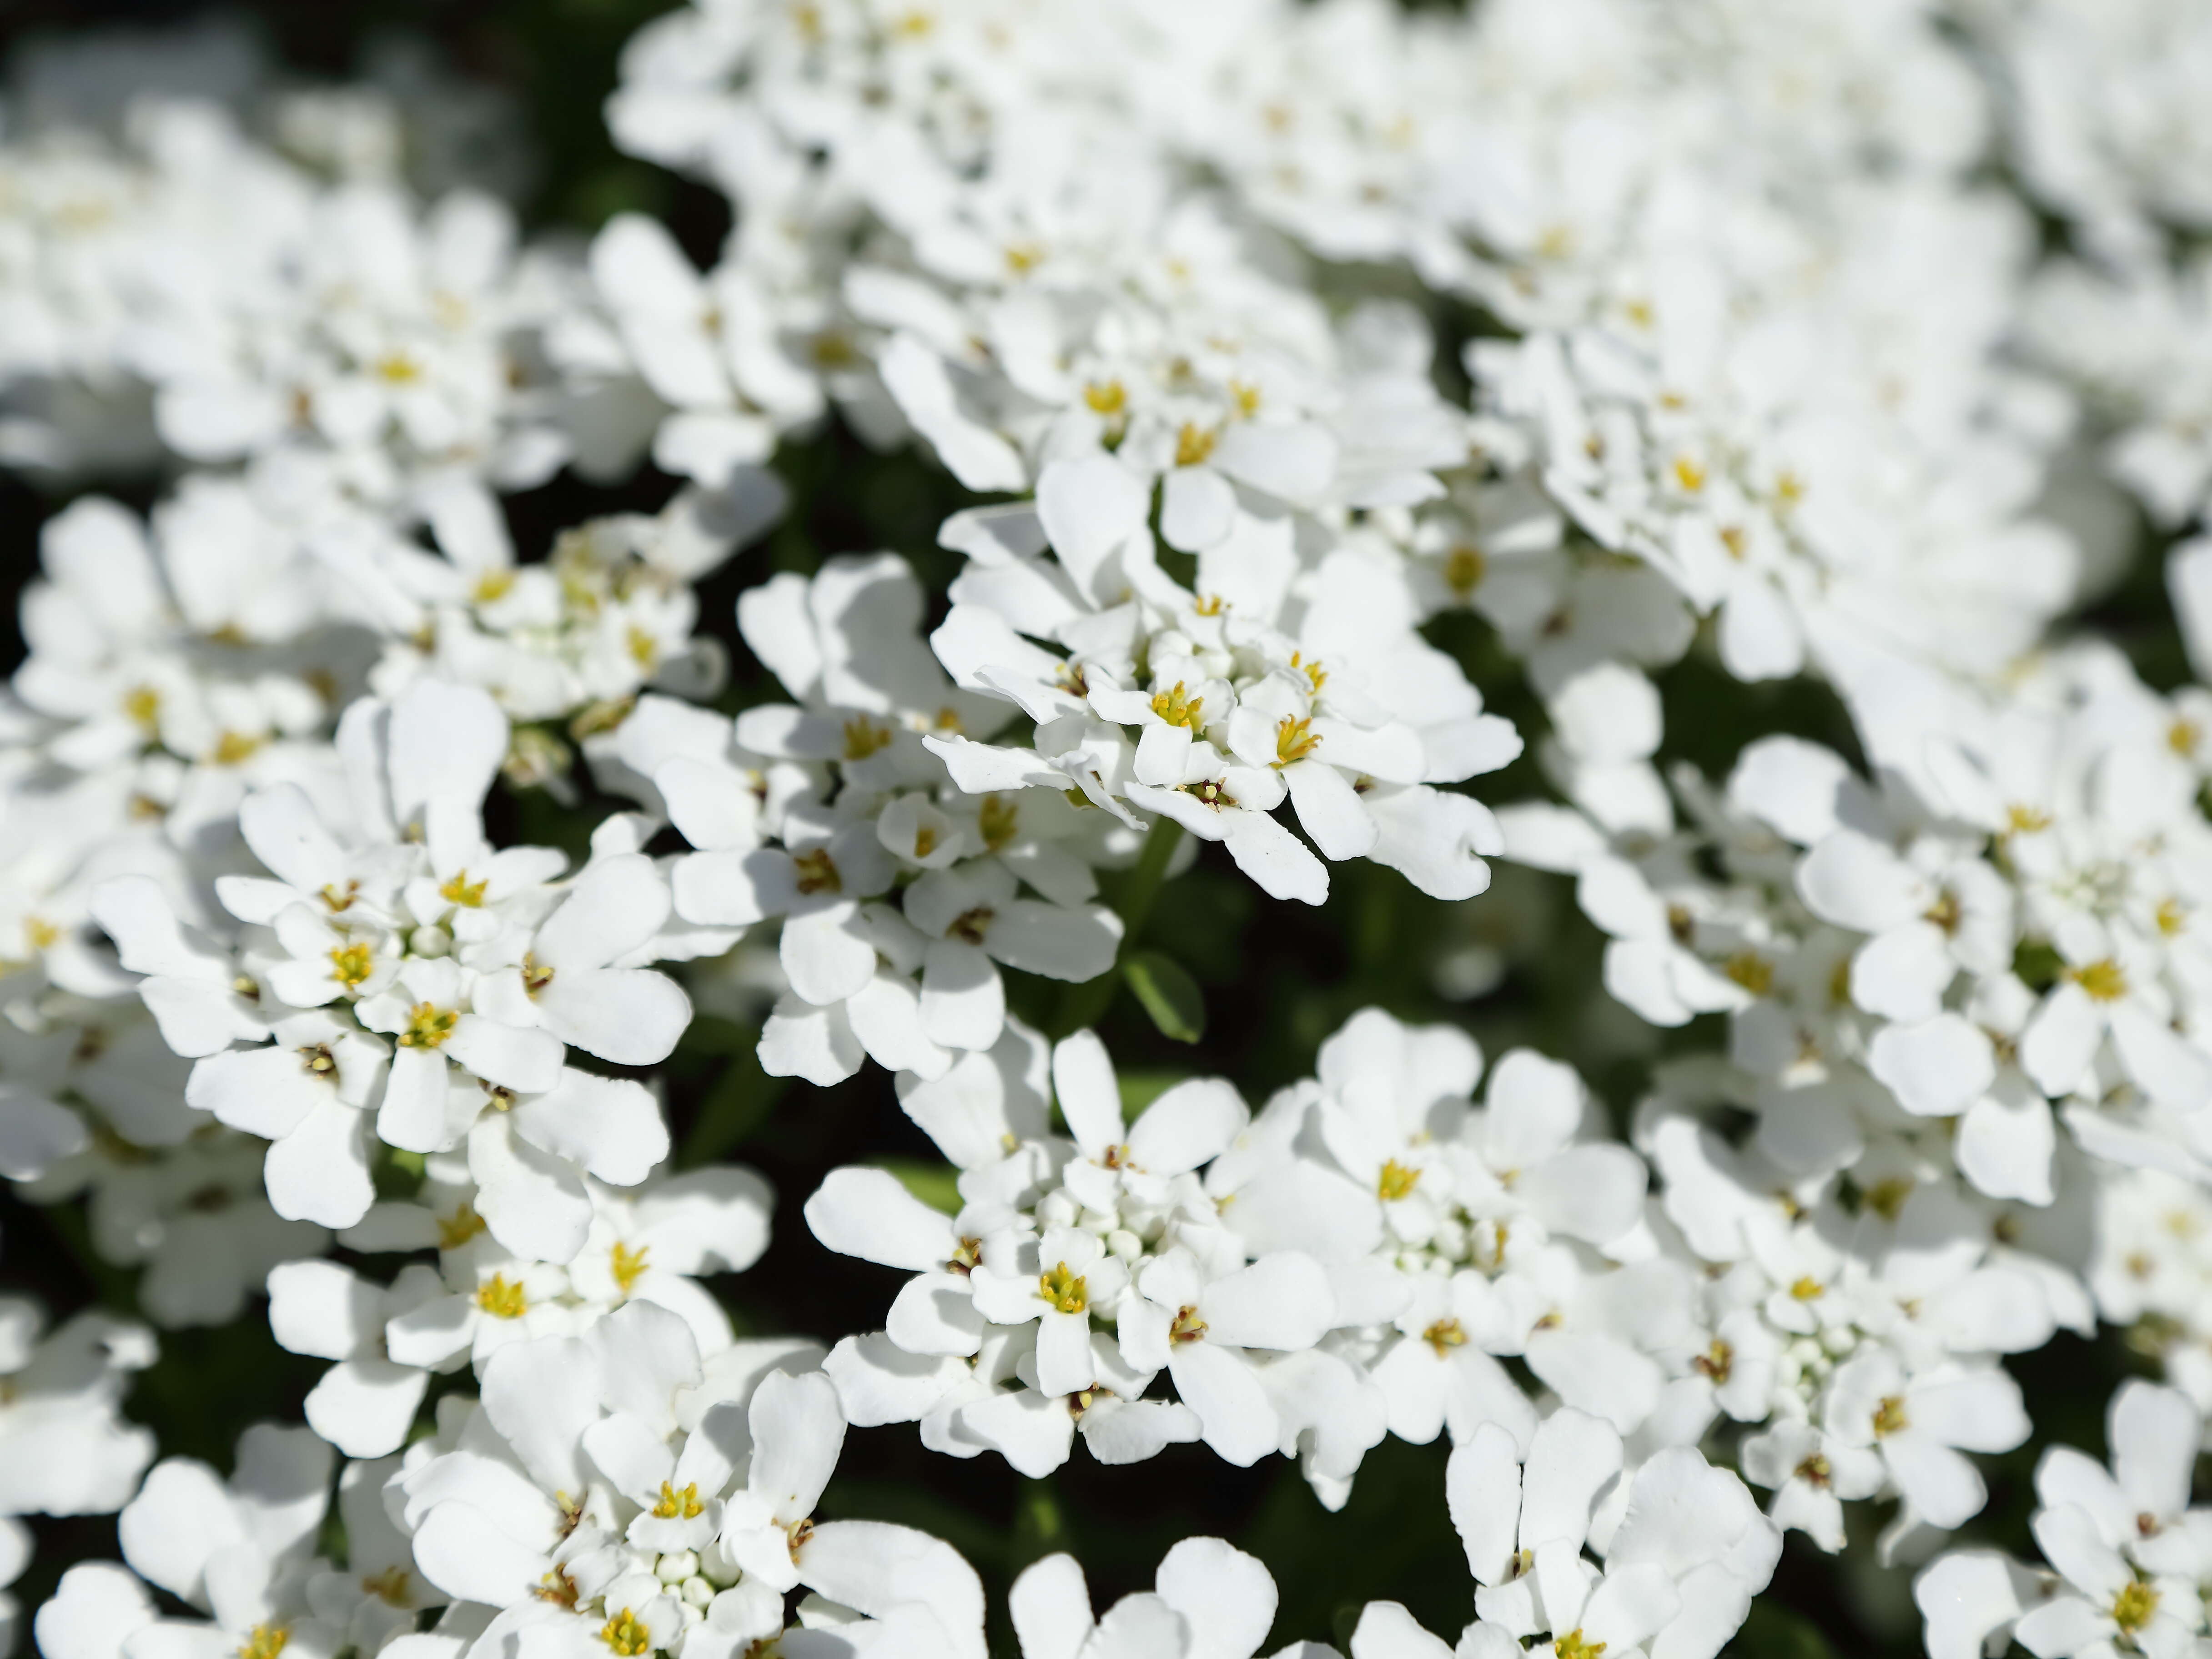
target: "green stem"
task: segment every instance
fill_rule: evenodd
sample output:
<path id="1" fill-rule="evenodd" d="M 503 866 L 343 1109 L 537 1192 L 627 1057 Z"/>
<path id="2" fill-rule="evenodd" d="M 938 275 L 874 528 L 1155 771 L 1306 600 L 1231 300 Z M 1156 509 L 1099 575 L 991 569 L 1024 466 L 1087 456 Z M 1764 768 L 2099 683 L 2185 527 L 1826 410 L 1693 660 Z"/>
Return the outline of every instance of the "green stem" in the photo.
<path id="1" fill-rule="evenodd" d="M 1125 883 L 1117 911 L 1125 927 L 1114 966 L 1093 980 L 1067 986 L 1060 1000 L 1054 1035 L 1060 1037 L 1097 1023 L 1110 1006 L 1121 982 L 1121 967 L 1133 951 L 1153 908 L 1183 832 L 1181 825 L 1170 817 L 1157 817 L 1137 861 Z"/>

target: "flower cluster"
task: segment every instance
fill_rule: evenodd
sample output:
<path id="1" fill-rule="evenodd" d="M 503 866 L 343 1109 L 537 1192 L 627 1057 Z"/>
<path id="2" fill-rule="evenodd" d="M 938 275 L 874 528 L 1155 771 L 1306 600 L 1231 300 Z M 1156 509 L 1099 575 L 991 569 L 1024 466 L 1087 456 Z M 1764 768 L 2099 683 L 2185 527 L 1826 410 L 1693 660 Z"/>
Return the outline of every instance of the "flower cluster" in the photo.
<path id="1" fill-rule="evenodd" d="M 508 105 L 402 46 L 344 88 L 295 86 L 230 28 L 26 47 L 0 142 L 0 469 L 45 492 L 0 717 L 0 1177 L 11 1287 L 0 1300 L 0 1584 L 35 1583 L 46 1659 L 984 1659 L 1000 1596 L 1023 1659 L 1319 1659 L 1332 1632 L 1359 1659 L 1701 1659 L 1788 1631 L 1789 1576 L 1754 1628 L 1789 1532 L 1914 1589 L 1935 1658 L 2212 1650 L 2192 1474 L 2212 1389 L 2212 33 L 2179 0 L 1504 0 L 1449 9 L 1360 0 L 1056 8 L 1026 0 L 688 0 L 630 40 L 605 113 L 616 147 L 727 200 L 717 248 L 627 203 L 527 235 Z M 1200 1492 L 1279 1455 L 1300 1467 L 1254 1538 L 1145 1540 L 1152 1586 L 1095 1609 L 1061 1498 L 1167 1471 Z M 1297 1525 L 1347 1526 L 1399 1469 L 1426 1468 L 1468 1564 L 1474 1616 L 1447 1649 L 1435 1578 L 1276 1585 Z M 2008 1495 L 1985 1464 L 2061 1426 L 2015 1363 L 2065 1334 L 2159 1369 L 2112 1397 L 2110 1469 L 2039 1442 L 2032 1567 L 1986 1547 Z M 1012 1528 L 852 1473 L 911 1423 L 932 1484 L 988 1451 L 1030 1482 Z M 1555 927 L 1460 988 L 1506 994 L 1440 1024 L 1424 959 L 1552 884 Z M 195 1356 L 222 1351 L 295 1421 L 242 1423 Z M 29 1517 L 113 1514 L 113 1561 L 60 1528 Z M 754 1134 L 803 1206 L 725 1155 Z"/>

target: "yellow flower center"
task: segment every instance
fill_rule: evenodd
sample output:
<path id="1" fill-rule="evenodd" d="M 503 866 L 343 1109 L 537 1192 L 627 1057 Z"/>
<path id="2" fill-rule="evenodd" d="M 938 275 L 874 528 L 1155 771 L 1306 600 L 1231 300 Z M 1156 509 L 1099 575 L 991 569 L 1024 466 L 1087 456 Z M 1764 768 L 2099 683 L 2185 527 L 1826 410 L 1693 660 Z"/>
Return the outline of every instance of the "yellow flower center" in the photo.
<path id="1" fill-rule="evenodd" d="M 1290 659 L 1291 666 L 1298 669 L 1304 673 L 1314 693 L 1318 694 L 1325 685 L 1329 675 L 1318 659 L 1309 661 L 1304 659 L 1302 653 L 1293 652 Z"/>
<path id="2" fill-rule="evenodd" d="M 797 890 L 803 895 L 842 891 L 842 876 L 827 849 L 817 848 L 793 854 Z"/>
<path id="3" fill-rule="evenodd" d="M 2007 808 L 2005 833 L 2035 833 L 2048 828 L 2051 822 L 2051 815 L 2039 808 L 2030 805 L 2016 804 Z"/>
<path id="4" fill-rule="evenodd" d="M 1170 690 L 1155 694 L 1151 702 L 1152 711 L 1167 725 L 1182 726 L 1195 733 L 1203 728 L 1204 697 L 1190 697 L 1185 683 L 1178 680 Z"/>
<path id="5" fill-rule="evenodd" d="M 526 953 L 520 969 L 526 994 L 534 998 L 550 984 L 556 976 L 556 969 L 539 962 L 533 954 Z"/>
<path id="6" fill-rule="evenodd" d="M 2169 937 L 2178 935 L 2186 926 L 2187 907 L 2177 897 L 2167 897 L 2158 905 L 2154 916 L 2155 925 L 2161 934 Z"/>
<path id="7" fill-rule="evenodd" d="M 1452 1349 L 1466 1345 L 1468 1340 L 1462 1322 L 1455 1318 L 1446 1318 L 1433 1322 L 1422 1332 L 1423 1338 L 1441 1358 Z"/>
<path id="8" fill-rule="evenodd" d="M 1692 1368 L 1717 1384 L 1725 1384 L 1732 1375 L 1734 1351 L 1732 1345 L 1718 1338 L 1714 1338 L 1709 1346 L 1707 1352 L 1695 1357 L 1692 1361 Z"/>
<path id="9" fill-rule="evenodd" d="M 410 1012 L 406 1026 L 397 1039 L 400 1046 L 422 1048 L 435 1048 L 442 1046 L 453 1034 L 460 1016 L 458 1010 L 441 1008 L 426 1001 L 415 1006 Z"/>
<path id="10" fill-rule="evenodd" d="M 508 1280 L 503 1274 L 495 1273 L 480 1286 L 475 1299 L 480 1309 L 492 1316 L 505 1320 L 520 1319 L 526 1312 L 528 1305 L 524 1286 L 519 1282 Z"/>
<path id="11" fill-rule="evenodd" d="M 1203 464 L 1210 456 L 1216 444 L 1216 434 L 1187 422 L 1178 432 L 1174 464 L 1178 466 L 1192 466 Z"/>
<path id="12" fill-rule="evenodd" d="M 156 727 L 161 703 L 161 694 L 151 686 L 141 685 L 126 692 L 122 701 L 122 708 L 128 718 L 150 733 Z"/>
<path id="13" fill-rule="evenodd" d="M 1732 955 L 1723 965 L 1723 970 L 1726 977 L 1755 996 L 1765 996 L 1771 988 L 1774 975 L 1773 964 L 1757 952 L 1747 950 Z"/>
<path id="14" fill-rule="evenodd" d="M 2094 1000 L 2103 1002 L 2117 1001 L 2127 994 L 2129 987 L 2125 970 L 2114 960 L 2108 957 L 2071 970 L 2069 975 Z"/>
<path id="15" fill-rule="evenodd" d="M 1278 758 L 1271 764 L 1278 769 L 1297 763 L 1310 756 L 1322 742 L 1322 737 L 1311 732 L 1311 717 L 1297 718 L 1286 717 L 1279 722 L 1277 735 Z"/>
<path id="16" fill-rule="evenodd" d="M 1445 561 L 1443 574 L 1447 584 L 1462 599 L 1469 595 L 1481 584 L 1486 571 L 1486 558 L 1480 549 L 1470 544 L 1458 544 L 1451 549 Z"/>
<path id="17" fill-rule="evenodd" d="M 689 1483 L 680 1490 L 675 1489 L 671 1482 L 665 1480 L 660 1485 L 660 1497 L 651 1512 L 659 1518 L 695 1518 L 702 1513 L 702 1506 L 698 1498 L 696 1483 Z"/>
<path id="18" fill-rule="evenodd" d="M 1386 1201 L 1402 1200 L 1410 1194 L 1419 1183 L 1422 1171 L 1418 1169 L 1410 1169 L 1394 1159 L 1386 1161 L 1380 1171 L 1377 1182 L 1378 1196 Z"/>
<path id="19" fill-rule="evenodd" d="M 1073 1273 L 1064 1261 L 1040 1276 L 1040 1295 L 1056 1311 L 1065 1314 L 1081 1314 L 1088 1310 L 1086 1279 Z"/>
<path id="20" fill-rule="evenodd" d="M 1824 1455 L 1816 1451 L 1805 1458 L 1793 1471 L 1795 1476 L 1817 1487 L 1826 1487 L 1832 1478 L 1832 1466 Z"/>
<path id="21" fill-rule="evenodd" d="M 239 765 L 259 750 L 265 740 L 262 738 L 225 730 L 219 736 L 210 758 L 214 763 L 222 765 Z"/>
<path id="22" fill-rule="evenodd" d="M 356 989 L 370 977 L 374 967 L 374 953 L 371 947 L 364 943 L 355 943 L 333 949 L 329 953 L 334 977 L 349 990 Z"/>
<path id="23" fill-rule="evenodd" d="M 1873 1430 L 1877 1437 L 1885 1437 L 1901 1431 L 1910 1425 L 1903 1395 L 1889 1395 L 1881 1400 L 1873 1415 Z"/>
<path id="24" fill-rule="evenodd" d="M 515 575 L 511 570 L 495 569 L 487 571 L 480 575 L 474 586 L 472 595 L 474 601 L 480 605 L 493 603 L 502 598 L 514 588 Z"/>
<path id="25" fill-rule="evenodd" d="M 2131 1633 L 2144 1627 L 2154 1615 L 2160 1602 L 2160 1593 L 2151 1583 L 2136 1579 L 2123 1587 L 2114 1597 L 2112 1610 L 2112 1621 L 2124 1632 Z"/>
<path id="26" fill-rule="evenodd" d="M 1796 1300 L 1808 1301 L 1818 1298 L 1825 1293 L 1825 1287 L 1817 1279 L 1806 1274 L 1796 1280 L 1790 1287 L 1790 1294 Z"/>
<path id="27" fill-rule="evenodd" d="M 455 1249 L 487 1231 L 487 1224 L 471 1203 L 465 1200 L 451 1217 L 440 1217 L 437 1221 L 440 1245 L 442 1249 Z"/>
<path id="28" fill-rule="evenodd" d="M 467 879 L 467 872 L 463 870 L 457 872 L 439 888 L 440 896 L 450 903 L 468 908 L 480 908 L 483 902 L 488 887 L 488 878 L 471 883 Z"/>
<path id="29" fill-rule="evenodd" d="M 1673 461 L 1672 469 L 1676 482 L 1685 492 L 1695 493 L 1702 489 L 1707 479 L 1705 469 L 1692 457 L 1680 456 Z"/>
<path id="30" fill-rule="evenodd" d="M 404 1607 L 410 1598 L 410 1577 L 404 1568 L 394 1565 L 380 1573 L 364 1577 L 361 1581 L 362 1589 L 368 1595 L 394 1607 Z"/>
<path id="31" fill-rule="evenodd" d="M 289 1641 L 289 1626 L 272 1622 L 256 1624 L 252 1629 L 246 1642 L 235 1650 L 239 1659 L 277 1659 Z"/>
<path id="32" fill-rule="evenodd" d="M 1127 398 L 1124 386 L 1117 378 L 1103 382 L 1092 382 L 1086 386 L 1083 395 L 1085 404 L 1094 413 L 1109 417 L 1121 415 L 1126 408 Z"/>
<path id="33" fill-rule="evenodd" d="M 651 1650 L 653 1644 L 649 1629 L 631 1609 L 625 1607 L 608 1620 L 599 1632 L 599 1639 L 623 1659 L 638 1659 Z"/>
<path id="34" fill-rule="evenodd" d="M 1194 1304 L 1186 1304 L 1179 1309 L 1170 1328 L 1170 1340 L 1176 1342 L 1189 1342 L 1201 1340 L 1207 1329 L 1206 1322 L 1199 1318 Z"/>
<path id="35" fill-rule="evenodd" d="M 1588 1641 L 1579 1627 L 1558 1638 L 1553 1644 L 1556 1659 L 1598 1659 L 1607 1645 L 1604 1641 Z"/>
<path id="36" fill-rule="evenodd" d="M 639 1246 L 634 1250 L 624 1243 L 618 1241 L 613 1245 L 611 1254 L 611 1271 L 618 1285 L 626 1296 L 646 1269 L 651 1246 Z"/>
<path id="37" fill-rule="evenodd" d="M 896 735 L 890 726 L 876 725 L 864 717 L 856 717 L 843 724 L 843 758 L 849 763 L 866 759 L 889 745 Z"/>
<path id="38" fill-rule="evenodd" d="M 1009 798 L 994 793 L 983 796 L 978 809 L 978 829 L 988 849 L 996 852 L 1012 840 L 1017 831 L 1019 807 Z"/>

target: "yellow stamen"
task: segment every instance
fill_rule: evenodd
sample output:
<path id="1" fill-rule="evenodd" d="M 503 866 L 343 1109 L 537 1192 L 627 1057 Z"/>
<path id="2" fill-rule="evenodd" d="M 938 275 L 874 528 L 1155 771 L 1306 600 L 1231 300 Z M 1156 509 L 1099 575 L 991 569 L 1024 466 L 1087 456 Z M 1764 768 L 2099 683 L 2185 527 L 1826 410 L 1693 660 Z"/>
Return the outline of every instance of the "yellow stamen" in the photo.
<path id="1" fill-rule="evenodd" d="M 1088 1310 L 1086 1279 L 1072 1272 L 1063 1261 L 1052 1269 L 1040 1275 L 1040 1294 L 1054 1310 L 1066 1314 L 1081 1314 Z"/>
<path id="2" fill-rule="evenodd" d="M 406 1027 L 397 1038 L 400 1047 L 434 1048 L 441 1047 L 453 1034 L 460 1016 L 458 1010 L 441 1008 L 425 1000 L 410 1010 Z"/>
<path id="3" fill-rule="evenodd" d="M 480 1286 L 475 1299 L 479 1308 L 490 1316 L 505 1320 L 520 1319 L 526 1312 L 528 1306 L 525 1288 L 520 1282 L 508 1280 L 503 1274 L 495 1273 Z"/>

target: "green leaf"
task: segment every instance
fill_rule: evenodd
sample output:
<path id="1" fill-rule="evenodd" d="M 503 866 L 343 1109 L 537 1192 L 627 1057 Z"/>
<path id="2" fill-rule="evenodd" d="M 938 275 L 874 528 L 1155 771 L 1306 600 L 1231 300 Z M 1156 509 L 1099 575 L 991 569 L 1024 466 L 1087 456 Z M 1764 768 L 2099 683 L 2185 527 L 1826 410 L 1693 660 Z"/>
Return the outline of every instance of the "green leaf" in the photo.
<path id="1" fill-rule="evenodd" d="M 924 1203 L 947 1214 L 957 1213 L 963 1203 L 957 1188 L 957 1170 L 947 1165 L 906 1158 L 880 1158 L 873 1161 L 875 1166 L 894 1175 L 912 1194 Z"/>
<path id="2" fill-rule="evenodd" d="M 1130 957 L 1122 969 L 1127 983 L 1161 1033 L 1173 1040 L 1188 1043 L 1196 1043 L 1204 1035 L 1206 1018 L 1203 994 L 1197 982 L 1187 970 L 1171 958 L 1157 951 L 1139 951 Z"/>

